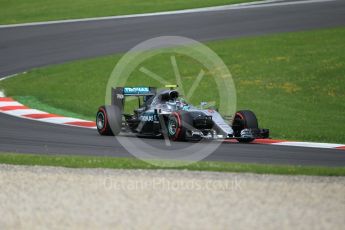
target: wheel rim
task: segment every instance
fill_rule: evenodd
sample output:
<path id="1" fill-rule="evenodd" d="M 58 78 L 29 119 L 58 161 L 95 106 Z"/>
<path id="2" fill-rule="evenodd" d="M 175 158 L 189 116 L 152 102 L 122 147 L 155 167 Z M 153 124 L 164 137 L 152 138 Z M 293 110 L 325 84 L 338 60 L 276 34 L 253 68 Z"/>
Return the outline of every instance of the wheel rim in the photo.
<path id="1" fill-rule="evenodd" d="M 168 131 L 171 136 L 174 136 L 176 133 L 178 126 L 177 119 L 174 117 L 173 117 L 169 119 L 168 127 Z"/>
<path id="2" fill-rule="evenodd" d="M 100 111 L 97 115 L 97 123 L 96 121 L 97 125 L 97 128 L 101 130 L 102 129 L 104 128 L 105 118 L 103 113 L 101 112 Z"/>

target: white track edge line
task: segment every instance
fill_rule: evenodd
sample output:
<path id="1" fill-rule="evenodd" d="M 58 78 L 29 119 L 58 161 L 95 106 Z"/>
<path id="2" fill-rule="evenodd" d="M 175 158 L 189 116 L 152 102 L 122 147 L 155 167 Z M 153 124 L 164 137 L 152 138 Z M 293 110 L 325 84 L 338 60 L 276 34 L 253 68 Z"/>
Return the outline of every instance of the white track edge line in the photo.
<path id="1" fill-rule="evenodd" d="M 28 72 L 24 71 L 26 72 L 17 73 L 5 76 L 0 78 L 0 82 L 1 81 L 14 77 L 15 77 L 22 74 L 26 74 Z M 1 96 L 1 94 L 0 93 L 0 97 L 6 97 L 5 96 L 4 92 L 3 91 L 3 96 Z M 2 90 L 0 90 L 0 92 L 2 92 Z M 1 25 L 0 27 L 1 29 Z"/>
<path id="2" fill-rule="evenodd" d="M 272 145 L 288 146 L 303 147 L 320 148 L 324 148 L 331 149 L 343 146 L 345 146 L 345 145 L 340 144 L 326 143 L 308 142 L 299 142 L 288 141 L 284 142 L 272 143 Z"/>
<path id="3" fill-rule="evenodd" d="M 170 15 L 174 15 L 191 13 L 208 12 L 215 11 L 230 10 L 250 8 L 255 8 L 276 6 L 293 5 L 301 4 L 314 3 L 326 2 L 337 1 L 335 0 L 306 0 L 300 1 L 286 2 L 283 0 L 265 0 L 263 1 L 258 1 L 247 3 L 243 3 L 228 5 L 210 7 L 206 7 L 193 9 L 182 10 L 172 11 L 167 11 L 151 13 L 136 14 L 124 15 L 86 18 L 76 19 L 58 20 L 42 22 L 20 23 L 16 24 L 0 25 L 0 29 L 5 28 L 9 28 L 31 26 L 47 25 L 54 24 L 71 23 L 78 22 L 97 21 L 104 20 L 121 19 L 142 17 L 157 16 Z"/>

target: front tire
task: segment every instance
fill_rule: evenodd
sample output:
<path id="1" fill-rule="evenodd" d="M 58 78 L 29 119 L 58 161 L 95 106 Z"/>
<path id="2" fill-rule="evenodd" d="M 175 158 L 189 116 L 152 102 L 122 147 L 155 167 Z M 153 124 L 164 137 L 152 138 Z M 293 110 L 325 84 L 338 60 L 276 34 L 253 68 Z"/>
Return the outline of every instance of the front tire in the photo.
<path id="1" fill-rule="evenodd" d="M 193 125 L 193 119 L 191 115 L 187 112 L 185 111 L 180 111 L 178 112 L 174 112 L 169 116 L 167 126 L 167 130 L 169 138 L 173 141 L 185 141 L 187 132 L 192 129 Z"/>
<path id="2" fill-rule="evenodd" d="M 242 110 L 237 112 L 236 113 L 233 122 L 233 127 L 235 135 L 235 136 L 240 137 L 241 135 L 241 131 L 245 129 L 258 129 L 258 122 L 256 116 L 252 111 L 248 110 Z M 238 138 L 237 140 L 242 143 L 249 143 L 255 140 L 254 138 Z"/>

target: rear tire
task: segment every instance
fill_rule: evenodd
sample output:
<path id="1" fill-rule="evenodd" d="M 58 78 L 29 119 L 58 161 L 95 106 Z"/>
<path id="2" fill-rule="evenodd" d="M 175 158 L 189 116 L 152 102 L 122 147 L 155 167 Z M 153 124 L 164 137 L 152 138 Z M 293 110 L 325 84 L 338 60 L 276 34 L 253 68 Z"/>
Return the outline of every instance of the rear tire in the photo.
<path id="1" fill-rule="evenodd" d="M 233 127 L 235 134 L 235 136 L 240 137 L 241 135 L 241 131 L 244 129 L 258 129 L 258 122 L 256 116 L 252 111 L 248 110 L 242 110 L 237 112 L 236 113 L 233 122 Z M 253 141 L 256 139 L 252 138 L 238 138 L 237 140 L 240 142 L 244 143 L 248 143 Z"/>
<path id="2" fill-rule="evenodd" d="M 118 107 L 113 105 L 114 106 L 101 106 L 98 111 L 96 117 L 96 123 L 97 129 L 100 135 L 105 136 L 112 136 L 117 135 L 120 133 L 122 126 L 122 115 L 121 111 Z"/>

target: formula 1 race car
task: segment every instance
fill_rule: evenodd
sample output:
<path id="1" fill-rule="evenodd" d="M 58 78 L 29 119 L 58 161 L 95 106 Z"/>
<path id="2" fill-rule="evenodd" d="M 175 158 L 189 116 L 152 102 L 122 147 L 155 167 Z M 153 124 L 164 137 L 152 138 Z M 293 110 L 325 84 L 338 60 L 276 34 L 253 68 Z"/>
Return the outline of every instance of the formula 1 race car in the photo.
<path id="1" fill-rule="evenodd" d="M 110 106 L 101 106 L 97 112 L 96 119 L 97 129 L 100 135 L 118 135 L 122 132 L 129 132 L 137 134 L 138 136 L 161 137 L 165 137 L 175 141 L 199 141 L 202 139 L 236 139 L 240 142 L 250 142 L 257 138 L 269 138 L 269 129 L 259 129 L 257 119 L 254 113 L 248 110 L 237 111 L 228 123 L 215 109 L 197 108 L 187 103 L 180 96 L 174 85 L 169 85 L 167 90 L 163 90 L 157 93 L 157 89 L 153 87 L 118 87 L 112 90 L 112 98 Z M 132 96 L 138 97 L 138 108 L 131 114 L 124 114 L 125 101 L 125 97 Z"/>

